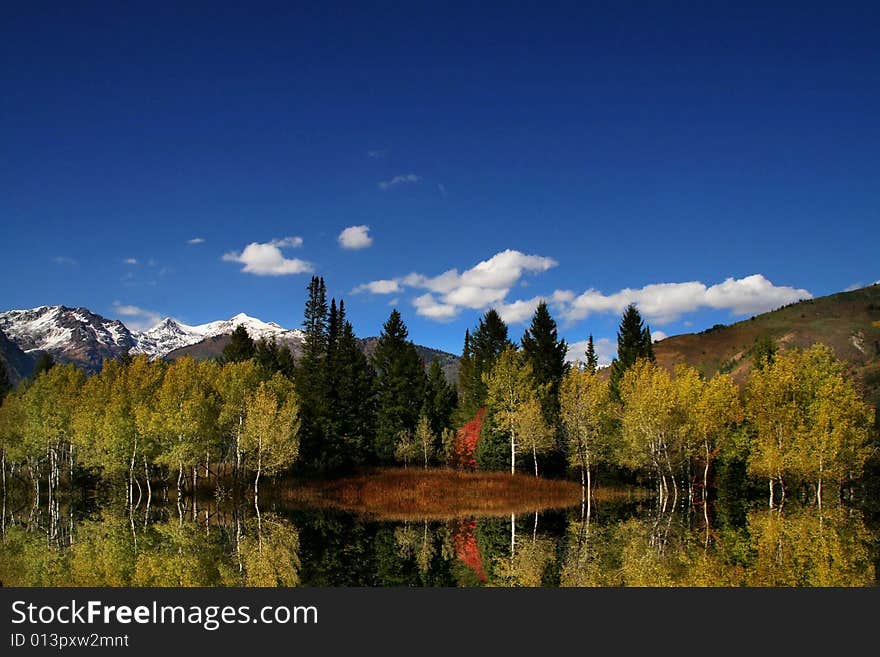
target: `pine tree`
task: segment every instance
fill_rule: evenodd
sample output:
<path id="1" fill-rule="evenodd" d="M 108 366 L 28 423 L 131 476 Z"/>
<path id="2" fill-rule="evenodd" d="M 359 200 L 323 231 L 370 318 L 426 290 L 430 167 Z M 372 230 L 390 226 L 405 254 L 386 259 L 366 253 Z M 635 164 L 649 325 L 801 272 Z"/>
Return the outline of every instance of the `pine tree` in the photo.
<path id="1" fill-rule="evenodd" d="M 539 400 L 544 421 L 549 428 L 552 436 L 551 442 L 555 442 L 555 450 L 547 449 L 546 440 L 541 443 L 541 448 L 546 452 L 551 450 L 556 458 L 551 458 L 547 465 L 548 469 L 560 471 L 565 470 L 565 461 L 561 458 L 565 452 L 566 446 L 561 429 L 560 414 L 559 389 L 563 378 L 569 369 L 566 357 L 568 347 L 565 341 L 558 338 L 557 324 L 550 314 L 546 302 L 541 301 L 536 309 L 529 328 L 525 332 L 522 339 L 522 349 L 524 357 L 531 366 L 536 387 L 542 391 Z"/>
<path id="2" fill-rule="evenodd" d="M 320 469 L 322 465 L 322 453 L 325 449 L 324 419 L 326 415 L 327 393 L 326 361 L 328 345 L 328 311 L 326 299 L 326 288 L 322 277 L 313 276 L 309 284 L 303 324 L 304 334 L 303 351 L 298 368 L 295 382 L 300 408 L 300 460 L 306 469 Z"/>
<path id="3" fill-rule="evenodd" d="M 558 424 L 559 410 L 559 386 L 569 367 L 566 361 L 567 345 L 565 341 L 558 339 L 557 325 L 551 316 L 546 303 L 541 301 L 534 313 L 530 327 L 525 331 L 521 342 L 524 356 L 531 365 L 535 382 L 546 389 L 546 393 L 541 401 L 544 418 L 550 426 L 554 427 Z"/>
<path id="4" fill-rule="evenodd" d="M 431 428 L 435 435 L 439 436 L 443 430 L 452 426 L 452 415 L 455 409 L 457 401 L 457 395 L 454 387 L 448 383 L 439 359 L 433 359 L 428 369 L 426 384 L 424 409 L 430 423 Z"/>
<path id="5" fill-rule="evenodd" d="M 261 369 L 265 378 L 270 378 L 274 373 L 279 373 L 288 378 L 292 379 L 294 375 L 294 360 L 289 348 L 285 345 L 279 346 L 274 335 L 271 339 L 261 338 L 256 344 L 254 359 Z"/>
<path id="6" fill-rule="evenodd" d="M 475 395 L 474 386 L 474 365 L 470 330 L 466 329 L 462 354 L 459 365 L 457 390 L 458 396 L 458 407 L 456 411 L 456 424 L 461 425 L 468 421 L 472 414 L 473 399 Z"/>
<path id="7" fill-rule="evenodd" d="M 343 470 L 368 462 L 375 433 L 376 409 L 375 373 L 359 346 L 351 324 L 345 318 L 344 304 L 341 300 L 337 309 L 332 302 L 329 326 L 327 377 L 328 409 L 325 428 L 326 434 L 324 464 L 326 470 Z"/>
<path id="8" fill-rule="evenodd" d="M 508 328 L 495 309 L 490 309 L 480 320 L 476 331 L 472 334 L 466 334 L 466 348 L 469 358 L 464 373 L 460 373 L 458 422 L 462 424 L 470 420 L 481 407 L 485 406 L 487 390 L 483 375 L 490 372 L 500 354 L 513 343 L 508 339 Z"/>
<path id="9" fill-rule="evenodd" d="M 619 384 L 625 371 L 631 367 L 640 359 L 646 359 L 653 362 L 654 358 L 651 336 L 649 327 L 645 325 L 639 312 L 634 304 L 629 304 L 625 310 L 622 317 L 617 335 L 617 357 L 612 361 L 611 370 L 611 387 L 615 398 L 619 398 Z"/>
<path id="10" fill-rule="evenodd" d="M 385 323 L 373 357 L 373 363 L 377 373 L 378 406 L 377 411 L 377 429 L 375 441 L 375 454 L 380 463 L 391 463 L 394 459 L 395 444 L 401 431 L 411 432 L 415 430 L 424 399 L 425 377 L 420 358 L 412 342 L 408 340 L 408 331 L 396 308 Z"/>
<path id="11" fill-rule="evenodd" d="M 256 351 L 255 343 L 243 325 L 238 325 L 231 334 L 230 341 L 224 348 L 222 357 L 224 362 L 230 363 L 235 362 L 240 362 L 254 358 Z"/>
<path id="12" fill-rule="evenodd" d="M 590 334 L 588 340 L 585 356 L 585 362 L 586 370 L 593 374 L 597 373 L 598 367 L 598 357 L 596 353 L 592 334 Z"/>

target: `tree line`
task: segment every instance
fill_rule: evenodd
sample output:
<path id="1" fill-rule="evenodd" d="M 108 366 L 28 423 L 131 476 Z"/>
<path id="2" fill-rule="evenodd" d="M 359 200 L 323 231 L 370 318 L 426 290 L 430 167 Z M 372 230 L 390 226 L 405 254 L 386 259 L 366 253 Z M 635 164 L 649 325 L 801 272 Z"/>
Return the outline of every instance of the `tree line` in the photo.
<path id="1" fill-rule="evenodd" d="M 83 470 L 125 479 L 129 500 L 152 493 L 150 484 L 158 479 L 176 487 L 179 497 L 201 477 L 231 471 L 237 481 L 250 476 L 256 493 L 260 477 L 293 470 L 327 476 L 371 465 L 440 465 L 580 477 L 587 505 L 594 476 L 603 470 L 651 480 L 661 500 L 706 502 L 713 462 L 721 455 L 745 462 L 750 473 L 767 481 L 771 506 L 784 499 L 786 487 L 809 482 L 820 505 L 824 489 L 856 478 L 873 448 L 871 426 L 874 411 L 861 398 L 840 361 L 824 345 L 781 353 L 764 344 L 755 350 L 756 366 L 742 390 L 726 373 L 706 379 L 694 368 L 680 365 L 671 373 L 655 364 L 650 330 L 632 304 L 623 312 L 617 336 L 617 357 L 602 371 L 591 335 L 583 359 L 573 366 L 546 303 L 539 304 L 517 347 L 497 311 L 489 309 L 465 335 L 456 387 L 447 382 L 439 361 L 422 362 L 399 312 L 393 309 L 370 356 L 365 355 L 346 316 L 344 301 L 328 300 L 323 278 L 311 278 L 303 321 L 304 340 L 298 357 L 272 340 L 253 341 L 243 327 L 237 327 L 220 360 L 197 362 L 188 357 L 169 363 L 151 362 L 142 356 L 107 362 L 99 374 L 89 377 L 71 365 L 46 366 L 33 380 L 8 393 L 0 411 L 0 452 L 4 487 L 8 473 L 30 480 L 38 494 L 41 480 L 48 482 L 50 496 L 62 479 Z"/>
<path id="2" fill-rule="evenodd" d="M 538 475 L 541 459 L 552 472 L 555 456 L 564 455 L 564 466 L 580 475 L 587 505 L 594 472 L 604 469 L 650 476 L 662 504 L 683 498 L 706 507 L 712 465 L 719 456 L 745 463 L 749 474 L 767 481 L 770 507 L 784 499 L 786 483 L 808 488 L 819 506 L 827 485 L 841 486 L 858 478 L 877 445 L 872 429 L 875 410 L 861 398 L 843 363 L 824 344 L 780 353 L 762 342 L 755 349 L 755 366 L 741 389 L 727 373 L 705 378 L 694 367 L 679 365 L 671 372 L 656 364 L 650 334 L 635 305 L 625 309 L 619 326 L 617 356 L 606 371 L 599 371 L 591 335 L 584 359 L 572 367 L 565 362 L 565 342 L 556 338 L 556 327 L 544 303 L 539 306 L 518 348 L 509 341 L 500 319 L 490 311 L 482 320 L 474 338 L 466 334 L 462 393 L 471 408 L 485 407 L 486 412 L 475 454 L 478 468 L 509 467 L 511 473 L 524 466 Z"/>

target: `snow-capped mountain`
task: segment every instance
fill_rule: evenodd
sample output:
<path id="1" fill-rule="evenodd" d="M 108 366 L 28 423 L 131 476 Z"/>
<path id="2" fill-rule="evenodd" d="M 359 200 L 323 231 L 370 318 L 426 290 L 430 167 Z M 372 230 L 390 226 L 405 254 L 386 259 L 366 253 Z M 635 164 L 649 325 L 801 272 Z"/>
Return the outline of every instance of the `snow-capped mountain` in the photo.
<path id="1" fill-rule="evenodd" d="M 12 343 L 28 355 L 44 350 L 60 362 L 73 362 L 92 371 L 98 370 L 104 360 L 118 358 L 127 353 L 135 354 L 143 353 L 152 358 L 163 358 L 173 351 L 232 333 L 237 326 L 243 325 L 253 340 L 275 337 L 278 341 L 294 345 L 302 343 L 303 333 L 297 329 L 289 330 L 275 323 L 268 323 L 241 313 L 230 318 L 193 326 L 187 325 L 168 317 L 149 330 L 132 333 L 121 321 L 107 319 L 84 308 L 70 308 L 63 306 L 43 306 L 37 308 L 22 310 L 12 310 L 0 313 L 0 329 Z"/>
<path id="2" fill-rule="evenodd" d="M 107 319 L 84 308 L 71 308 L 63 306 L 42 306 L 37 308 L 22 310 L 11 310 L 0 314 L 0 330 L 24 352 L 46 351 L 58 360 L 76 363 L 90 369 L 97 369 L 105 359 L 118 357 L 136 345 L 132 334 L 124 324 L 118 320 Z"/>
<path id="3" fill-rule="evenodd" d="M 164 356 L 177 349 L 196 344 L 206 339 L 231 334 L 237 326 L 243 325 L 253 340 L 274 338 L 284 340 L 302 341 L 303 335 L 298 329 L 288 330 L 275 323 L 267 323 L 242 313 L 240 313 L 227 320 L 221 320 L 193 326 L 184 324 L 171 318 L 166 318 L 154 327 L 146 331 L 133 333 L 135 344 L 130 353 L 145 353 L 154 358 Z"/>

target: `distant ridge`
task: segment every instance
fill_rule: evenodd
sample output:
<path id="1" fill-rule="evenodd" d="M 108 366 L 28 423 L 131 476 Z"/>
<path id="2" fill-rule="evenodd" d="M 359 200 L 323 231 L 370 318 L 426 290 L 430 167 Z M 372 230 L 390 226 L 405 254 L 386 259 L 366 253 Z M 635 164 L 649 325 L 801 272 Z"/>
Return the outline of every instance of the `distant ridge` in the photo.
<path id="1" fill-rule="evenodd" d="M 753 349 L 757 339 L 770 337 L 782 351 L 795 347 L 804 348 L 818 342 L 828 345 L 838 357 L 849 364 L 851 373 L 869 400 L 880 407 L 880 283 L 859 289 L 802 301 L 729 325 L 717 325 L 702 332 L 672 336 L 655 343 L 654 352 L 658 363 L 670 369 L 679 363 L 686 363 L 695 367 L 708 377 L 720 371 L 730 373 L 739 383 L 744 381 L 753 366 Z"/>

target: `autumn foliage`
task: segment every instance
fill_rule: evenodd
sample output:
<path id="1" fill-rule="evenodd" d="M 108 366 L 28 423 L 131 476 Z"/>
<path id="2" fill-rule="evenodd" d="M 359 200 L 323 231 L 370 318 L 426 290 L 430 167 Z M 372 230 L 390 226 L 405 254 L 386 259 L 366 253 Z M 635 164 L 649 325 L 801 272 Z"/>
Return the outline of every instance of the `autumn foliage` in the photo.
<path id="1" fill-rule="evenodd" d="M 456 434 L 454 450 L 454 463 L 455 467 L 471 470 L 476 470 L 476 465 L 475 453 L 478 441 L 480 437 L 486 413 L 486 407 L 481 407 L 473 418 L 461 427 Z"/>

